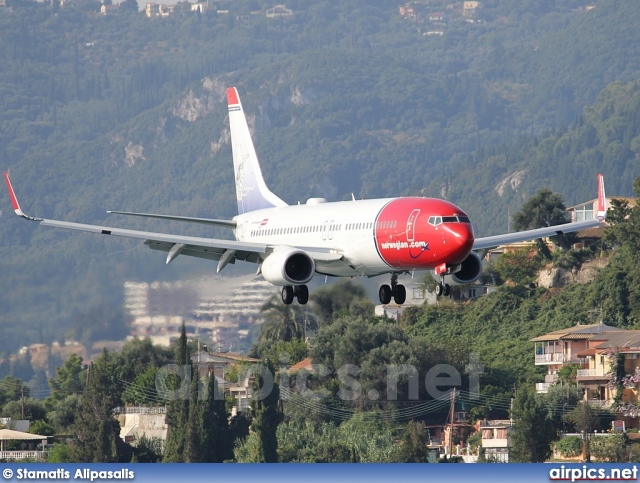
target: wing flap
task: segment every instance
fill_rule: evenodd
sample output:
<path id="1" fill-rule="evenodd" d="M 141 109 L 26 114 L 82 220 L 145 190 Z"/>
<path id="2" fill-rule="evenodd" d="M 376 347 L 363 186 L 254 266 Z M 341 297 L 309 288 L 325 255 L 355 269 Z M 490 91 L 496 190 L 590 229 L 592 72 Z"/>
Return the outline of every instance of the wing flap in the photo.
<path id="1" fill-rule="evenodd" d="M 195 245 L 185 245 L 180 251 L 180 256 L 188 256 L 215 261 L 219 261 L 227 250 L 222 248 L 206 247 Z M 255 263 L 259 263 L 261 259 L 260 253 L 247 250 L 236 250 L 234 256 L 229 259 L 228 263 L 235 264 L 235 259 Z M 174 244 L 152 240 L 148 240 L 144 242 L 150 249 L 159 251 L 168 252 L 173 248 Z"/>

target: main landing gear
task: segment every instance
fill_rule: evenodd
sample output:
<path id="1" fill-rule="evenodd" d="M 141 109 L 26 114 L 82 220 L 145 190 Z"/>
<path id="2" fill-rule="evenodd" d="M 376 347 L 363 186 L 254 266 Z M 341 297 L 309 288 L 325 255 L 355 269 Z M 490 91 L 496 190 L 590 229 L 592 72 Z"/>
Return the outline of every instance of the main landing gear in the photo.
<path id="1" fill-rule="evenodd" d="M 289 286 L 283 286 L 281 295 L 283 303 L 286 305 L 290 305 L 293 301 L 295 297 L 300 305 L 304 305 L 308 302 L 309 296 L 309 291 L 307 285 L 300 285 L 295 287 Z"/>
<path id="2" fill-rule="evenodd" d="M 441 280 L 438 284 L 435 289 L 436 296 L 449 296 L 450 294 L 450 286 L 451 285 L 444 283 L 444 275 L 443 277 L 442 275 Z"/>
<path id="3" fill-rule="evenodd" d="M 391 286 L 385 284 L 380 287 L 379 292 L 379 299 L 382 305 L 386 305 L 390 303 L 392 296 L 395 303 L 399 305 L 403 304 L 406 299 L 406 288 L 401 284 L 397 284 L 397 274 L 393 272 L 391 279 Z"/>

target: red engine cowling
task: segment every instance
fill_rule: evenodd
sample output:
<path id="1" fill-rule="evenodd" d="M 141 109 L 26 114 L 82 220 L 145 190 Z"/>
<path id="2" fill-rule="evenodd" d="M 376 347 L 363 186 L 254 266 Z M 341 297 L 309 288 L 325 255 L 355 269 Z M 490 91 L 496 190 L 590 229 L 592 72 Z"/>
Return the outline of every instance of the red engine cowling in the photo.
<path id="1" fill-rule="evenodd" d="M 472 251 L 460 265 L 459 269 L 455 273 L 445 276 L 444 282 L 450 285 L 462 285 L 472 283 L 479 279 L 483 271 L 482 261 L 476 253 Z M 436 281 L 440 281 L 440 276 L 433 271 L 431 271 L 431 275 Z"/>
<path id="2" fill-rule="evenodd" d="M 315 273 L 315 264 L 312 258 L 305 252 L 301 250 L 290 248 L 275 249 L 263 262 L 261 271 L 264 278 L 269 282 L 277 286 L 300 285 L 305 284 L 311 280 Z"/>

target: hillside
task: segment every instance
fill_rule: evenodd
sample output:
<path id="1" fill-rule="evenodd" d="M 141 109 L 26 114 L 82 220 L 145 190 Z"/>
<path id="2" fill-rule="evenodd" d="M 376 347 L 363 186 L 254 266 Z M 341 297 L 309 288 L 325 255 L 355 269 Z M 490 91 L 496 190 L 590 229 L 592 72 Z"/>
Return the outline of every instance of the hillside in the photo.
<path id="1" fill-rule="evenodd" d="M 234 216 L 231 158 L 225 124 L 224 87 L 237 85 L 254 127 L 256 145 L 269 186 L 291 204 L 315 195 L 336 199 L 414 194 L 442 195 L 468 209 L 480 235 L 504 231 L 508 206 L 512 213 L 540 186 L 549 186 L 563 195 L 568 204 L 593 197 L 595 172 L 604 171 L 610 193 L 630 195 L 637 159 L 633 140 L 639 135 L 632 108 L 636 85 L 614 84 L 597 97 L 611 82 L 634 82 L 640 75 L 639 13 L 634 2 L 598 1 L 590 11 L 582 0 L 516 5 L 503 1 L 485 1 L 471 23 L 456 9 L 434 1 L 433 8 L 446 12 L 440 22 L 400 17 L 398 6 L 382 2 L 288 2 L 293 18 L 273 20 L 265 17 L 267 3 L 240 1 L 218 6 L 227 14 L 180 15 L 149 19 L 138 13 L 121 11 L 109 17 L 96 14 L 96 1 L 76 0 L 55 11 L 42 4 L 17 0 L 0 17 L 0 43 L 9 47 L 0 52 L 0 167 L 9 169 L 24 210 L 39 216 L 222 236 L 222 231 L 108 217 L 103 210 L 116 209 L 222 217 Z M 42 229 L 12 217 L 6 196 L 0 221 L 0 351 L 12 351 L 23 343 L 59 339 L 72 327 L 88 325 L 103 309 L 121 306 L 123 280 L 175 279 L 214 268 L 183 259 L 165 268 L 163 260 L 136 243 Z M 493 188 L 518 170 L 526 173 L 518 190 L 497 195 Z M 423 35 L 437 29 L 443 35 Z"/>

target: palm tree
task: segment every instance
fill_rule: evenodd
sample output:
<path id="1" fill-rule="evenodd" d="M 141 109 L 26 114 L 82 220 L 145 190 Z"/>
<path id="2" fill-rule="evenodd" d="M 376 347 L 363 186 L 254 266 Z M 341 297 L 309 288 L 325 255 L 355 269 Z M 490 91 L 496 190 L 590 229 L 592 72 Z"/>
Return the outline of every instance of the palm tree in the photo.
<path id="1" fill-rule="evenodd" d="M 286 305 L 281 302 L 279 296 L 273 295 L 261 308 L 260 313 L 264 323 L 259 337 L 259 341 L 283 341 L 287 342 L 296 339 L 301 339 L 305 337 L 307 331 L 317 331 L 318 327 L 317 320 L 315 316 L 307 306 L 295 305 Z"/>

